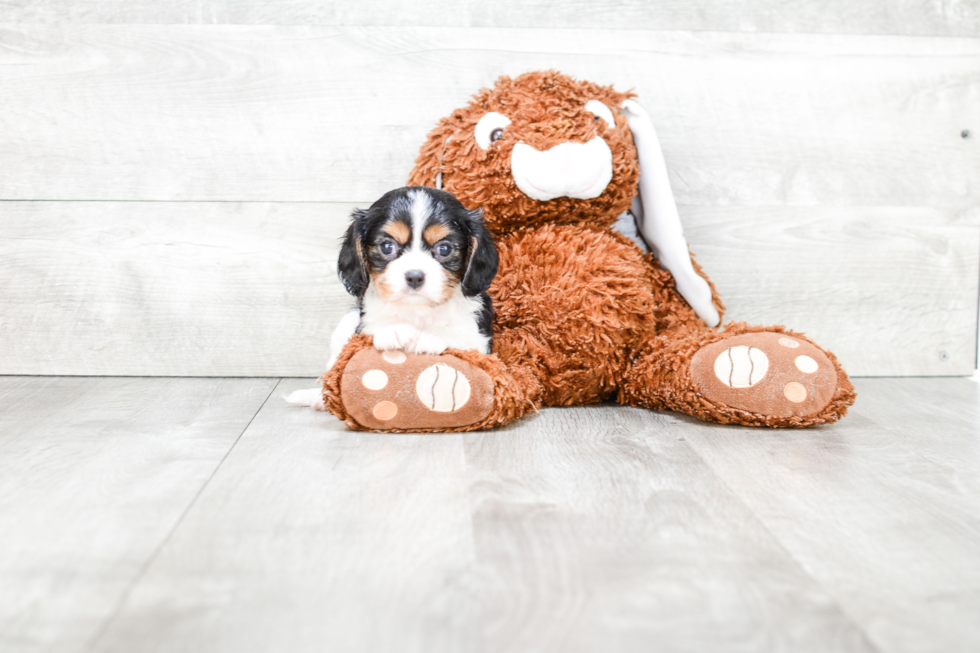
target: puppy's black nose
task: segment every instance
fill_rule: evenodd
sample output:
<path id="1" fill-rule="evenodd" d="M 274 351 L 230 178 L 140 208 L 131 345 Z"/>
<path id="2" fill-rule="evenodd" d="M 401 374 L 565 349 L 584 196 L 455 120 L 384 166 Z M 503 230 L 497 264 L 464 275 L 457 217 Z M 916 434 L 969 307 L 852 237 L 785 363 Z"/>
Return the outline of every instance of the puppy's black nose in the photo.
<path id="1" fill-rule="evenodd" d="M 424 272 L 420 270 L 410 270 L 405 273 L 406 284 L 413 289 L 417 289 L 423 285 L 425 278 Z"/>

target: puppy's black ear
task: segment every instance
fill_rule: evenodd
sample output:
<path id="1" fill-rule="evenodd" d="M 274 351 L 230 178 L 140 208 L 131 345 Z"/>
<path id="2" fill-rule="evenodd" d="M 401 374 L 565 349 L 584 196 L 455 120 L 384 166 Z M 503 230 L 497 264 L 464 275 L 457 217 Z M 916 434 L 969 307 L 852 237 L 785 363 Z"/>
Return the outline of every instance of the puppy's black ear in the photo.
<path id="1" fill-rule="evenodd" d="M 358 226 L 364 222 L 367 212 L 356 208 L 352 215 L 352 222 L 345 234 L 338 258 L 338 274 L 348 292 L 359 298 L 363 296 L 369 284 L 369 279 L 365 255 Z"/>
<path id="2" fill-rule="evenodd" d="M 466 217 L 464 221 L 470 233 L 470 239 L 466 270 L 462 282 L 462 289 L 465 296 L 476 296 L 488 289 L 497 273 L 499 262 L 498 253 L 492 236 L 485 224 L 481 210 L 466 211 Z"/>

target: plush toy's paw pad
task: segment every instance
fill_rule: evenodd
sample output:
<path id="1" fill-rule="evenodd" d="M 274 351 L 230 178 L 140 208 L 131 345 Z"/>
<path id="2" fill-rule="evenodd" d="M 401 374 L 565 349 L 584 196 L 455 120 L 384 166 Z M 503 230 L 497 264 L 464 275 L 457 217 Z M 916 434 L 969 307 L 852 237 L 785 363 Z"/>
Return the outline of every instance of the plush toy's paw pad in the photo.
<path id="1" fill-rule="evenodd" d="M 375 349 L 364 349 L 353 356 L 347 364 L 341 380 L 341 393 L 345 410 L 356 422 L 370 429 L 385 430 L 449 429 L 473 424 L 485 418 L 493 406 L 494 384 L 487 373 L 452 355 L 418 355 L 397 351 L 379 351 Z"/>
<path id="2" fill-rule="evenodd" d="M 808 342 L 785 334 L 773 332 L 756 332 L 738 335 L 706 345 L 693 356 L 691 364 L 691 378 L 703 396 L 714 403 L 762 415 L 777 417 L 804 417 L 817 414 L 829 404 L 834 395 L 837 384 L 837 370 L 825 353 Z"/>

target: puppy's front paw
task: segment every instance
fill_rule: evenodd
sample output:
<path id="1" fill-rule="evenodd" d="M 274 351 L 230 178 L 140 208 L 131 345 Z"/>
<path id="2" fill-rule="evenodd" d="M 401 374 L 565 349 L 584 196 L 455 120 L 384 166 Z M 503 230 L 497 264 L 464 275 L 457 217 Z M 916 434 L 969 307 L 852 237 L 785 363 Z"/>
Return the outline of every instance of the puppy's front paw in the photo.
<path id="1" fill-rule="evenodd" d="M 398 324 L 381 327 L 373 334 L 373 342 L 376 349 L 384 351 L 389 350 L 405 350 L 412 351 L 420 335 L 419 330 L 413 326 L 408 324 Z"/>
<path id="2" fill-rule="evenodd" d="M 416 342 L 413 350 L 415 354 L 432 355 L 442 354 L 447 348 L 447 344 L 441 337 L 427 333 L 421 333 Z"/>

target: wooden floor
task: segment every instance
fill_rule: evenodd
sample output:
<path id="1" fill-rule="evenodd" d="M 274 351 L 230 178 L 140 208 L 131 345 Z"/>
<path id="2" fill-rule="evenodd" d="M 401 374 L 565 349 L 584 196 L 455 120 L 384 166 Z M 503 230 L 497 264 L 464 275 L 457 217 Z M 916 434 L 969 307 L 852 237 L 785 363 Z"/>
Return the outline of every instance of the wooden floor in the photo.
<path id="1" fill-rule="evenodd" d="M 236 379 L 0 377 L 0 651 L 350 652 L 805 651 L 979 651 L 980 639 L 980 385 L 968 379 L 857 379 L 859 401 L 842 424 L 802 431 L 753 430 L 702 424 L 686 417 L 612 406 L 546 410 L 506 429 L 467 435 L 386 435 L 349 432 L 331 416 L 285 405 L 280 395 L 310 384 L 310 379 Z"/>

